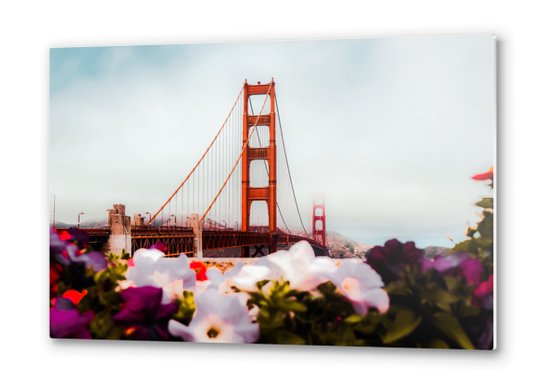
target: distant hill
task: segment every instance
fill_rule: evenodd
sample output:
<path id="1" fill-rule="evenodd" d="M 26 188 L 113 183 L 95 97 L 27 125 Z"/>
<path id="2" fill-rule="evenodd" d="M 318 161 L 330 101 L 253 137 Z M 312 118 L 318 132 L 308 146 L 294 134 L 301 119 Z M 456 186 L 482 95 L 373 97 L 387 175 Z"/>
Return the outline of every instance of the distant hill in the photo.
<path id="1" fill-rule="evenodd" d="M 360 242 L 354 241 L 336 232 L 332 231 L 327 231 L 327 240 L 329 251 L 330 257 L 337 258 L 357 258 L 364 259 L 367 251 L 373 248 L 373 246 Z"/>
<path id="2" fill-rule="evenodd" d="M 446 255 L 450 252 L 450 248 L 446 247 L 438 246 L 428 246 L 428 247 L 423 248 L 425 257 L 429 259 L 432 259 L 437 255 L 445 256 Z"/>
<path id="3" fill-rule="evenodd" d="M 327 238 L 330 257 L 337 258 L 357 258 L 364 259 L 368 251 L 372 249 L 375 245 L 369 245 L 362 242 L 354 241 L 334 231 L 327 231 Z M 429 246 L 422 249 L 426 258 L 432 259 L 437 255 L 445 256 L 450 252 L 450 248 L 439 246 Z"/>
<path id="4" fill-rule="evenodd" d="M 107 227 L 107 220 L 97 220 L 90 218 L 90 219 L 83 221 L 81 221 L 80 226 L 80 228 L 100 228 Z M 77 223 L 74 224 L 66 223 L 56 220 L 55 223 L 55 227 L 58 228 L 62 229 L 66 228 L 77 227 Z M 50 224 L 52 227 L 52 222 Z"/>

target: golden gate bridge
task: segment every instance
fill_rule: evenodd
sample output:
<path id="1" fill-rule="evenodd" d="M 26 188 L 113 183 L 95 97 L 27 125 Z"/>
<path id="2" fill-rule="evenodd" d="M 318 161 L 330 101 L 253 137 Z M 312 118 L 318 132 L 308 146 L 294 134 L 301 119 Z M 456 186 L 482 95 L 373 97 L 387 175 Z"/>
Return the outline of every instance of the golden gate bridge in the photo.
<path id="1" fill-rule="evenodd" d="M 135 214 L 132 224 L 124 213 L 124 206 L 118 205 L 109 212 L 108 229 L 85 229 L 91 236 L 94 242 L 105 242 L 120 235 L 131 254 L 141 248 L 147 248 L 157 243 L 164 243 L 167 248 L 166 256 L 176 256 L 181 253 L 201 258 L 205 251 L 241 247 L 243 257 L 263 256 L 265 247 L 271 253 L 277 251 L 277 247 L 290 245 L 303 240 L 308 241 L 317 254 L 326 254 L 325 203 L 316 204 L 313 200 L 312 213 L 312 231 L 307 232 L 300 213 L 290 170 L 273 78 L 269 84 L 248 84 L 246 80 L 222 126 L 198 162 L 175 191 L 147 222 L 139 214 Z"/>

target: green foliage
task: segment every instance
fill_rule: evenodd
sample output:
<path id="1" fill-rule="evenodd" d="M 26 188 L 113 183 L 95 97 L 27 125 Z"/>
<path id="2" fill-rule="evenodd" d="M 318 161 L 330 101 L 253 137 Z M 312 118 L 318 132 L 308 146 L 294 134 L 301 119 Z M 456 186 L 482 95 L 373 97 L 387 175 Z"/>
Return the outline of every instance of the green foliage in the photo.
<path id="1" fill-rule="evenodd" d="M 181 300 L 177 298 L 175 302 L 179 309 L 177 313 L 172 316 L 173 319 L 182 323 L 188 326 L 195 312 L 196 306 L 194 298 L 194 293 L 190 291 L 183 291 L 183 299 Z"/>
<path id="2" fill-rule="evenodd" d="M 469 227 L 466 232 L 466 236 L 470 238 L 459 243 L 450 251 L 454 252 L 458 252 L 462 251 L 467 252 L 480 260 L 484 267 L 484 281 L 493 273 L 493 225 L 494 221 L 493 216 L 493 197 L 486 197 L 479 201 L 475 205 L 484 209 L 481 215 L 482 220 L 478 222 L 476 227 Z"/>
<path id="3" fill-rule="evenodd" d="M 315 296 L 305 292 L 300 292 L 289 289 L 289 282 L 263 281 L 257 284 L 258 292 L 250 293 L 249 307 L 258 306 L 259 310 L 257 319 L 260 329 L 260 336 L 259 343 L 292 344 L 345 345 L 356 345 L 360 343 L 356 338 L 352 324 L 360 322 L 363 318 L 355 313 L 352 306 L 336 288 L 331 282 L 323 283 L 318 287 L 319 295 Z"/>
<path id="4" fill-rule="evenodd" d="M 422 317 L 417 315 L 414 311 L 407 307 L 403 307 L 398 305 L 393 308 L 394 311 L 396 311 L 393 322 L 389 323 L 389 328 L 381 341 L 385 344 L 389 344 L 401 339 L 411 334 L 418 326 L 421 323 Z"/>
<path id="5" fill-rule="evenodd" d="M 88 292 L 81 300 L 78 305 L 79 312 L 83 313 L 91 310 L 96 314 L 90 325 L 90 331 L 93 338 L 106 339 L 119 339 L 122 335 L 125 327 L 114 324 L 112 317 L 122 309 L 123 301 L 120 292 L 120 288 L 118 282 L 126 279 L 125 276 L 128 266 L 121 256 L 110 253 L 107 257 L 109 267 L 96 273 L 89 267 L 96 284 L 88 288 Z"/>
<path id="6" fill-rule="evenodd" d="M 367 314 L 363 315 L 356 313 L 352 305 L 330 281 L 318 286 L 318 294 L 313 294 L 291 290 L 288 282 L 262 281 L 257 284 L 258 292 L 250 294 L 249 307 L 256 305 L 259 309 L 257 320 L 260 326 L 260 343 L 330 345 L 352 346 L 356 345 L 401 347 L 448 348 L 472 349 L 473 345 L 461 326 L 465 319 L 472 321 L 480 312 L 479 308 L 471 305 L 471 296 L 475 286 L 466 283 L 464 276 L 443 276 L 433 268 L 422 274 L 419 265 L 408 265 L 400 274 L 400 278 L 387 285 L 385 289 L 390 298 L 390 306 L 387 312 L 382 314 L 376 308 L 370 308 Z"/>

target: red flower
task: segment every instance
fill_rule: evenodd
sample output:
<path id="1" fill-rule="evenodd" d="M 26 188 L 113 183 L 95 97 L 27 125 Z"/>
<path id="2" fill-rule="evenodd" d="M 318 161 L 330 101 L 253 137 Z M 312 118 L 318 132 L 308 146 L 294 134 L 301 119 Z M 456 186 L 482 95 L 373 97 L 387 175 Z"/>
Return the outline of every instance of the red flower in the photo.
<path id="1" fill-rule="evenodd" d="M 478 174 L 472 177 L 472 179 L 480 181 L 487 180 L 493 180 L 493 167 L 491 167 L 486 173 Z"/>
<path id="2" fill-rule="evenodd" d="M 80 292 L 76 290 L 72 289 L 67 291 L 60 297 L 63 297 L 70 300 L 75 305 L 77 305 L 82 298 L 83 297 L 87 294 L 87 290 L 83 290 L 83 292 Z M 51 299 L 53 305 L 57 304 L 56 303 L 56 298 Z"/>
<path id="3" fill-rule="evenodd" d="M 199 261 L 192 261 L 190 264 L 190 268 L 196 272 L 196 275 L 197 281 L 203 281 L 207 280 L 206 272 L 207 268 L 206 268 L 205 264 Z"/>
<path id="4" fill-rule="evenodd" d="M 71 236 L 68 231 L 57 231 L 58 235 L 59 233 L 60 239 L 61 241 L 65 241 L 71 239 Z"/>

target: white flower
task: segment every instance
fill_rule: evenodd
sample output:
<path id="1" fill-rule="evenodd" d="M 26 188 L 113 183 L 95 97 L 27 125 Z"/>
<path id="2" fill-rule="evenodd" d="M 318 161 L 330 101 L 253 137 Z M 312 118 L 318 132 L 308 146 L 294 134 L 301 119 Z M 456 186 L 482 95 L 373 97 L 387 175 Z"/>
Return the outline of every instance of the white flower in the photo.
<path id="1" fill-rule="evenodd" d="M 242 305 L 238 299 L 232 295 L 222 295 L 215 289 L 210 289 L 196 296 L 196 310 L 193 318 L 188 326 L 171 319 L 168 324 L 168 329 L 171 334 L 178 337 L 182 337 L 185 341 L 196 342 L 252 343 L 258 339 L 259 335 L 259 328 L 257 323 L 252 323 L 247 307 Z"/>
<path id="2" fill-rule="evenodd" d="M 215 267 L 207 268 L 206 275 L 209 282 L 208 288 L 213 289 L 218 289 L 220 293 L 225 293 L 232 292 L 229 286 L 226 285 L 227 280 L 236 277 L 243 268 L 245 263 L 239 261 L 233 268 L 223 273 L 219 269 Z"/>
<path id="3" fill-rule="evenodd" d="M 367 313 L 369 307 L 376 307 L 381 313 L 386 312 L 389 306 L 389 298 L 386 292 L 382 288 L 384 284 L 379 274 L 365 263 L 359 260 L 350 259 L 344 261 L 338 269 L 333 273 L 329 275 L 330 279 L 333 283 L 353 305 L 356 312 L 363 315 Z"/>
<path id="4" fill-rule="evenodd" d="M 177 297 L 182 297 L 182 290 L 195 290 L 196 286 L 196 274 L 190 267 L 187 257 L 183 254 L 176 258 L 164 258 L 164 253 L 156 249 L 139 249 L 134 254 L 133 258 L 134 262 L 134 266 L 129 268 L 125 275 L 127 280 L 133 282 L 133 286 L 139 287 L 146 286 L 163 287 L 162 303 L 165 304 L 172 302 Z"/>
<path id="5" fill-rule="evenodd" d="M 309 243 L 305 241 L 301 241 L 292 246 L 289 251 L 281 251 L 268 255 L 267 260 L 276 268 L 271 269 L 278 270 L 283 280 L 290 282 L 290 288 L 302 291 L 314 291 L 318 285 L 329 280 L 328 275 L 337 269 L 336 264 L 328 257 L 320 257 L 316 258 L 313 250 Z"/>
<path id="6" fill-rule="evenodd" d="M 241 269 L 236 276 L 227 277 L 224 283 L 226 288 L 234 286 L 240 290 L 250 292 L 256 292 L 257 290 L 255 284 L 260 281 L 265 280 L 271 280 L 276 277 L 274 272 L 269 268 L 265 266 L 261 265 L 244 265 Z"/>

